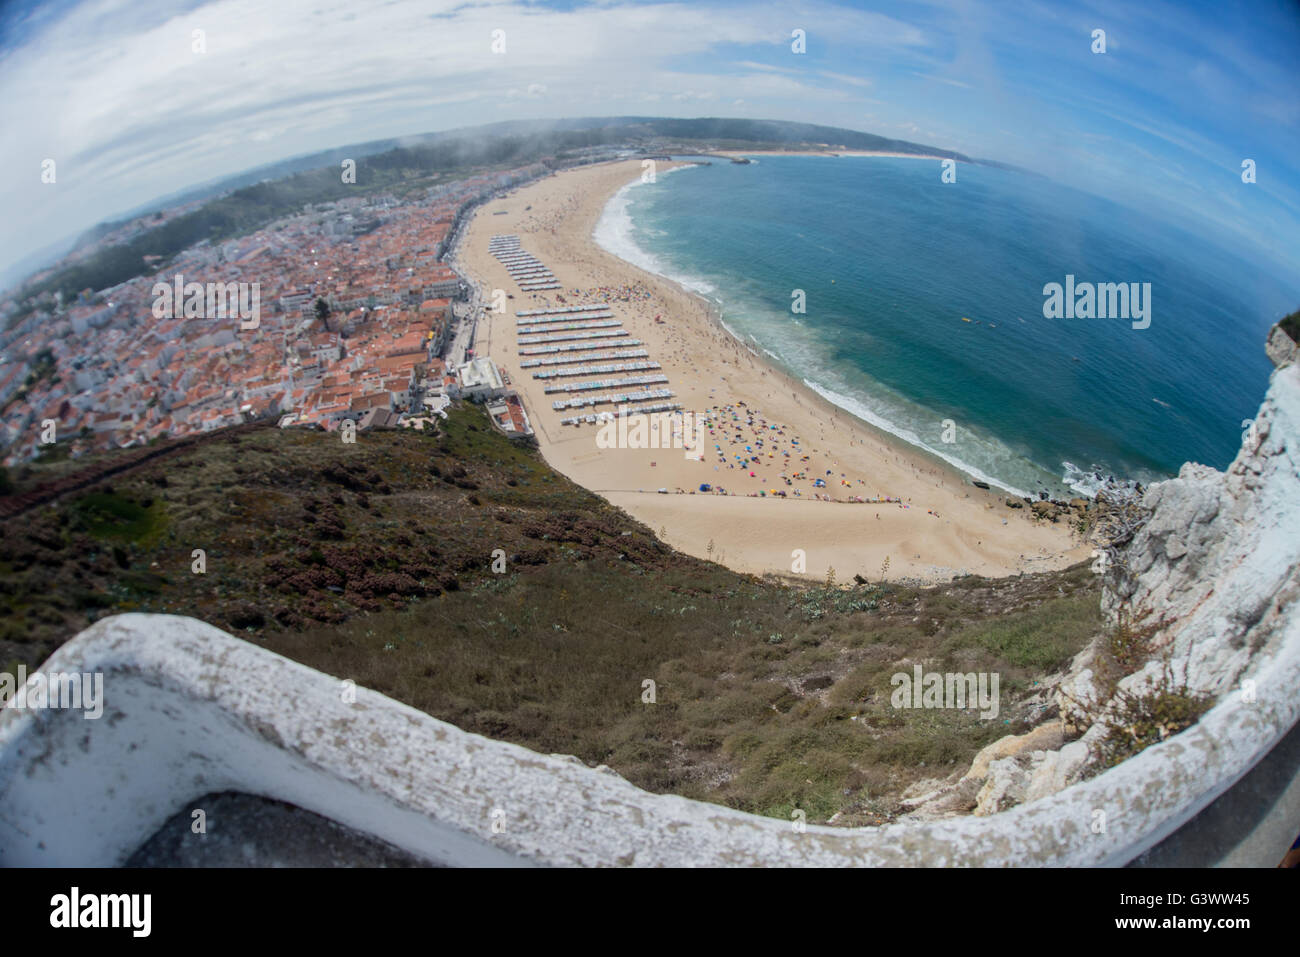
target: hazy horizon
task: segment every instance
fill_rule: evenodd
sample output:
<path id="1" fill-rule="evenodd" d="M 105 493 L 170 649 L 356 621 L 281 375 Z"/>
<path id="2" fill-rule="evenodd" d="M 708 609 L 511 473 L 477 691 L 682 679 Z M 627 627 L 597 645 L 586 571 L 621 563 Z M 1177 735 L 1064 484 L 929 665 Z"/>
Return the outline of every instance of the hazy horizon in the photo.
<path id="1" fill-rule="evenodd" d="M 1300 46 L 1300 9 L 1276 2 L 1244 14 L 1206 4 L 1149 6 L 957 3 L 811 4 L 533 3 L 340 4 L 171 3 L 90 0 L 9 7 L 0 23 L 0 83 L 14 93 L 0 107 L 4 128 L 20 131 L 0 152 L 11 225 L 0 246 L 0 271 L 92 227 L 162 198 L 276 162 L 348 145 L 513 120 L 639 115 L 781 119 L 864 131 L 1012 164 L 1192 229 L 1278 268 L 1300 270 L 1300 105 L 1289 94 L 1296 76 L 1287 52 Z M 57 183 L 41 183 L 41 163 L 56 159 Z M 1257 183 L 1241 182 L 1244 159 L 1256 161 Z M 1094 54 L 1096 29 L 1105 29 L 1106 51 Z M 792 50 L 795 30 L 804 31 L 806 53 Z M 202 52 L 195 52 L 194 30 L 202 30 Z"/>

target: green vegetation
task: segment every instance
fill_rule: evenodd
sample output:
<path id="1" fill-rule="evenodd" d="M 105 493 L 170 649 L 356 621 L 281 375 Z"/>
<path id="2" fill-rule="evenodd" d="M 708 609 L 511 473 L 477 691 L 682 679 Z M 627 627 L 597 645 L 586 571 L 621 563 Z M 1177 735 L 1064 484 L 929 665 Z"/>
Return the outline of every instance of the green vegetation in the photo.
<path id="1" fill-rule="evenodd" d="M 1047 600 L 1031 611 L 999 616 L 985 625 L 976 628 L 964 639 L 985 650 L 990 654 L 1017 667 L 1041 673 L 1063 669 L 1072 657 L 1097 631 L 1098 619 L 1090 613 L 1098 602 L 1096 594 L 1089 590 L 1081 594 Z"/>
<path id="2" fill-rule="evenodd" d="M 1167 660 L 1158 678 L 1148 677 L 1140 690 L 1121 688 L 1120 682 L 1141 670 L 1161 652 L 1155 639 L 1170 623 L 1167 619 L 1150 617 L 1136 619 L 1129 608 L 1123 606 L 1099 643 L 1094 667 L 1095 689 L 1086 700 L 1069 699 L 1074 724 L 1082 726 L 1098 724 L 1107 732 L 1099 743 L 1092 746 L 1092 763 L 1085 775 L 1092 776 L 1189 727 L 1213 704 L 1213 696 L 1192 690 L 1186 679 L 1176 680 Z"/>
<path id="3" fill-rule="evenodd" d="M 136 501 L 108 490 L 89 493 L 75 500 L 71 505 L 71 511 L 79 520 L 78 525 L 95 538 L 116 540 L 146 546 L 156 538 L 162 523 L 161 509 L 151 497 Z"/>
<path id="4" fill-rule="evenodd" d="M 35 460 L 44 464 L 67 460 L 70 455 L 70 445 L 66 442 L 56 442 L 39 447 Z"/>
<path id="5" fill-rule="evenodd" d="M 819 591 L 738 576 L 717 566 L 689 562 L 671 569 L 607 560 L 548 565 L 486 579 L 436 599 L 331 627 L 281 633 L 268 641 L 270 648 L 345 679 L 351 678 L 469 730 L 546 752 L 575 754 L 591 764 L 607 764 L 640 786 L 785 818 L 795 806 L 805 810 L 813 821 L 839 813 L 843 823 L 880 823 L 895 814 L 899 792 L 916 778 L 944 776 L 967 765 L 979 747 L 1032 726 L 1014 702 L 1023 699 L 1043 672 L 1002 658 L 994 649 L 1016 643 L 1003 635 L 1002 616 L 990 621 L 990 609 L 1011 610 L 1007 636 L 1022 636 L 1037 618 L 1040 637 L 1062 626 L 1079 640 L 1071 650 L 1052 645 L 1059 665 L 1101 627 L 1095 585 L 1086 568 L 1011 582 L 984 582 L 948 602 L 946 591 L 882 586 L 869 592 L 839 591 L 835 602 Z M 1002 674 L 1003 713 L 994 721 L 981 721 L 974 710 L 897 710 L 892 707 L 890 676 L 922 660 L 929 669 Z M 813 594 L 823 613 L 810 622 L 805 612 Z M 654 681 L 654 704 L 643 702 L 644 681 Z M 864 607 L 837 611 L 861 600 Z"/>
<path id="6" fill-rule="evenodd" d="M 1295 342 L 1300 343 L 1300 309 L 1283 318 L 1279 323 L 1283 331 Z"/>
<path id="7" fill-rule="evenodd" d="M 759 579 L 674 552 L 627 515 L 551 470 L 539 456 L 493 431 L 479 407 L 455 407 L 440 433 L 366 432 L 349 446 L 332 434 L 266 427 L 218 432 L 130 469 L 3 522 L 0 540 L 0 659 L 38 665 L 56 646 L 101 616 L 132 610 L 192 615 L 328 673 L 382 692 L 469 730 L 613 768 L 637 785 L 785 818 L 796 806 L 816 820 L 871 824 L 890 819 L 909 783 L 961 770 L 985 744 L 1043 719 L 1027 702 L 1041 676 L 1062 666 L 1101 627 L 1096 579 L 1084 564 L 1063 572 L 994 581 L 971 577 L 931 590 L 874 582 L 853 587 Z M 1001 708 L 997 719 L 982 722 L 975 710 L 894 709 L 890 677 L 920 662 L 927 670 L 1000 673 Z M 14 471 L 18 492 L 62 480 L 123 453 L 89 462 L 33 463 Z M 195 548 L 205 549 L 206 575 L 191 572 Z M 506 574 L 490 570 L 496 549 L 506 554 Z"/>
<path id="8" fill-rule="evenodd" d="M 273 630 L 334 622 L 437 595 L 488 571 L 493 549 L 505 549 L 513 566 L 601 556 L 672 563 L 679 558 L 623 514 L 549 470 L 539 457 L 495 432 L 478 406 L 455 409 L 441 433 L 369 432 L 349 446 L 333 434 L 266 427 L 222 431 L 186 442 L 161 441 L 149 449 L 155 457 L 99 482 L 78 482 L 78 475 L 140 457 L 140 449 L 73 460 L 32 461 L 11 471 L 14 493 L 62 485 L 71 490 L 53 503 L 4 520 L 0 548 L 0 591 L 21 599 L 22 613 L 0 615 L 0 653 L 18 654 L 34 665 L 90 620 L 68 597 L 76 588 L 114 593 L 113 609 L 187 613 L 227 628 L 242 628 L 250 607 L 262 609 L 264 627 Z M 160 593 L 119 589 L 126 568 L 154 570 L 170 580 Z M 193 549 L 205 550 L 207 574 L 192 574 Z"/>
<path id="9" fill-rule="evenodd" d="M 1108 734 L 1094 750 L 1097 761 L 1094 773 L 1112 767 L 1194 724 L 1213 704 L 1213 696 L 1191 690 L 1186 680 L 1176 679 L 1167 665 L 1158 679 L 1148 679 L 1142 691 L 1118 690 L 1101 720 Z"/>
<path id="10" fill-rule="evenodd" d="M 1102 645 L 1097 670 L 1098 676 L 1106 690 L 1113 694 L 1118 681 L 1142 668 L 1153 654 L 1152 641 L 1155 635 L 1169 624 L 1165 619 L 1154 620 L 1140 625 L 1134 620 L 1131 612 L 1126 606 L 1118 611 L 1116 623 L 1109 630 Z"/>

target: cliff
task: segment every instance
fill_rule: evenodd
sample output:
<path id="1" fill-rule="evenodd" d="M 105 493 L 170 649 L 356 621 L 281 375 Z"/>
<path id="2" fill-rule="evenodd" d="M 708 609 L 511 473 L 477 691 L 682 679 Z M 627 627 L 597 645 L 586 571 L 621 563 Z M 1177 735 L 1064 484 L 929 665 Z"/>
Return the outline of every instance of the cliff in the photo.
<path id="1" fill-rule="evenodd" d="M 1099 550 L 1097 570 L 1103 574 L 1102 606 L 1107 629 L 1077 655 L 1065 673 L 1044 683 L 1044 700 L 1059 709 L 1059 717 L 1026 734 L 1006 737 L 986 747 L 960 781 L 932 781 L 929 789 L 915 788 L 910 802 L 917 817 L 941 817 L 971 810 L 980 817 L 1055 793 L 1181 731 L 1216 702 L 1255 707 L 1261 690 L 1260 668 L 1276 659 L 1286 641 L 1294 642 L 1300 614 L 1300 377 L 1296 346 L 1281 323 L 1270 332 L 1266 350 L 1277 367 L 1256 419 L 1246 422 L 1240 452 L 1225 472 L 1188 462 L 1176 478 L 1151 485 L 1139 498 L 1126 504 L 1127 527 L 1120 543 Z"/>

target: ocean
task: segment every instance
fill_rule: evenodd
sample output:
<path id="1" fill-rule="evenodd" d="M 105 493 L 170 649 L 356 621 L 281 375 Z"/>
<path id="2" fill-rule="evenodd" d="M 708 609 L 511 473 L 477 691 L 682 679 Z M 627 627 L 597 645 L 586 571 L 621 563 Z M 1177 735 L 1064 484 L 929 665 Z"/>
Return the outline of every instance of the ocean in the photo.
<path id="1" fill-rule="evenodd" d="M 1206 239 L 1034 174 L 960 163 L 956 183 L 941 183 L 939 161 L 880 157 L 763 157 L 746 166 L 717 160 L 625 186 L 608 204 L 594 235 L 606 250 L 713 299 L 731 333 L 838 406 L 971 475 L 1017 494 L 1089 494 L 1106 476 L 1147 482 L 1175 474 L 1185 460 L 1225 468 L 1239 449 L 1245 419 L 1254 417 L 1272 371 L 1262 345 L 1271 322 L 1300 305 L 1300 288 Z M 1150 325 L 1140 329 L 1124 318 L 1044 318 L 1045 284 L 1066 282 L 1085 283 L 1150 283 Z M 805 311 L 791 311 L 799 289 Z"/>

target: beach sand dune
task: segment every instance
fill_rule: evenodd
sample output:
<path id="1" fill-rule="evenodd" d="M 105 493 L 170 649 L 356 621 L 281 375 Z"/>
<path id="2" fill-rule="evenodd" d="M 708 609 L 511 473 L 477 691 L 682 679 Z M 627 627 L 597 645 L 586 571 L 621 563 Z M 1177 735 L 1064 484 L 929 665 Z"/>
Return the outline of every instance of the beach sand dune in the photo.
<path id="1" fill-rule="evenodd" d="M 823 579 L 831 566 L 841 582 L 857 574 L 876 581 L 888 557 L 888 578 L 942 580 L 964 572 L 992 576 L 1065 567 L 1090 555 L 1066 525 L 1037 522 L 1026 509 L 1008 509 L 1001 494 L 977 489 L 951 467 L 854 418 L 753 354 L 718 325 L 705 300 L 667 279 L 648 273 L 598 247 L 591 234 L 613 193 L 642 175 L 639 160 L 567 170 L 483 205 L 470 223 L 457 253 L 458 263 L 490 300 L 496 288 L 513 295 L 506 312 L 487 312 L 478 329 L 477 354 L 493 357 L 523 397 L 545 458 L 554 468 L 632 514 L 681 551 L 746 572 L 792 574 L 801 549 L 805 577 Z M 682 449 L 604 448 L 597 446 L 597 425 L 563 426 L 560 419 L 594 410 L 553 411 L 546 384 L 521 367 L 515 311 L 590 302 L 608 303 L 630 338 L 638 340 L 669 381 L 666 385 L 685 411 L 710 414 L 702 461 L 689 459 Z M 523 248 L 551 269 L 563 289 L 524 293 L 488 249 L 491 236 L 516 233 Z M 593 344 L 593 350 L 629 348 L 615 338 Z M 685 494 L 705 483 L 730 494 Z M 850 497 L 894 499 L 890 503 L 848 503 Z M 661 188 L 665 179 L 639 188 Z M 705 175 L 687 170 L 673 175 Z"/>

